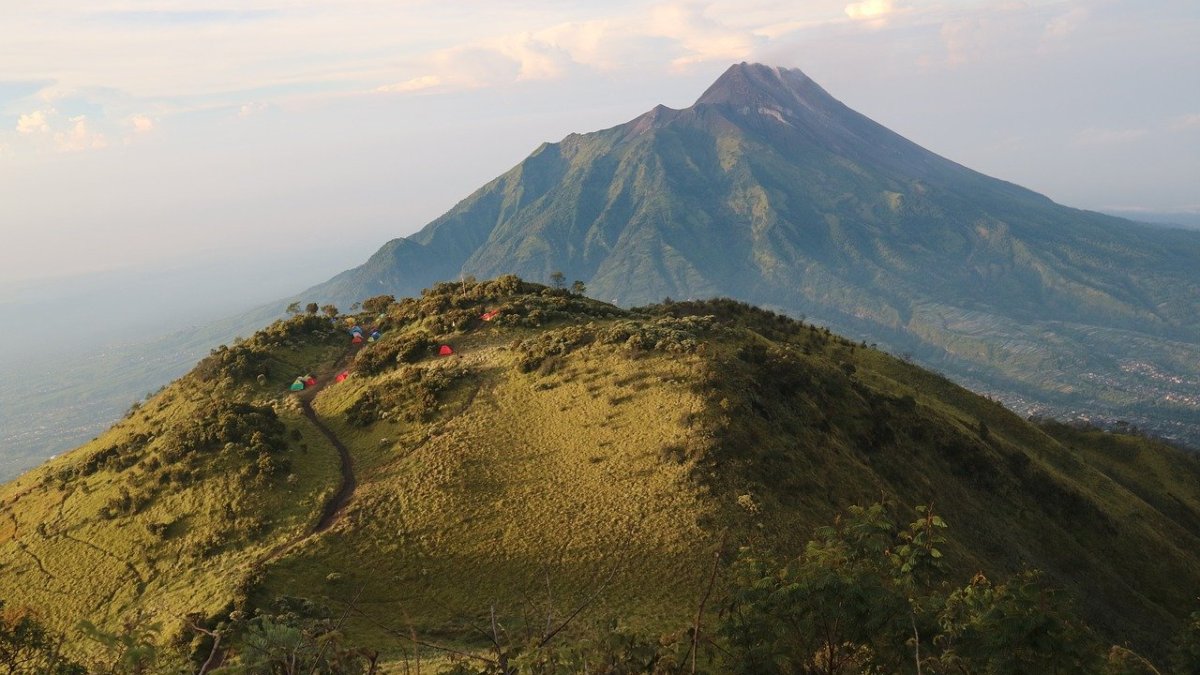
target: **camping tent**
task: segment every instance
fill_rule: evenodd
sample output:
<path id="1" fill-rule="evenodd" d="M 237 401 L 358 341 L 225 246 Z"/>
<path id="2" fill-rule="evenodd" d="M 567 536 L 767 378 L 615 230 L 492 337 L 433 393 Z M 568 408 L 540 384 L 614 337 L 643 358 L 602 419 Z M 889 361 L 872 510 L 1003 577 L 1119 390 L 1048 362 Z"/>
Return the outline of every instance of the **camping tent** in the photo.
<path id="1" fill-rule="evenodd" d="M 299 391 L 305 389 L 306 385 L 305 381 L 303 377 L 297 377 L 295 381 L 290 385 L 289 390 L 294 391 Z"/>
<path id="2" fill-rule="evenodd" d="M 343 371 L 335 377 L 335 382 L 339 383 L 345 381 L 349 375 L 349 371 Z"/>
<path id="3" fill-rule="evenodd" d="M 373 339 L 378 340 L 381 336 L 381 335 L 380 331 L 376 330 L 371 333 L 370 338 Z"/>
<path id="4" fill-rule="evenodd" d="M 489 322 L 499 315 L 499 310 L 494 310 L 483 313 L 480 317 L 484 322 Z"/>
<path id="5" fill-rule="evenodd" d="M 315 386 L 317 381 L 312 375 L 307 375 L 303 383 L 307 386 Z"/>
<path id="6" fill-rule="evenodd" d="M 361 344 L 363 341 L 362 335 L 357 333 L 353 335 L 352 342 L 354 344 Z"/>
<path id="7" fill-rule="evenodd" d="M 442 344 L 439 349 L 439 356 L 447 356 L 452 355 L 456 352 L 448 345 Z"/>

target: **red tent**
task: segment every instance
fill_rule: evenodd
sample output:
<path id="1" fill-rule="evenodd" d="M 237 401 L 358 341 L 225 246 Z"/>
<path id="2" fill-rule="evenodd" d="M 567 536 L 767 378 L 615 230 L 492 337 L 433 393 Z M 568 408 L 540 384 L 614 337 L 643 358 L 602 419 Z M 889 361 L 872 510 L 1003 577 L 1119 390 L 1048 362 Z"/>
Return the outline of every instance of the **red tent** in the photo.
<path id="1" fill-rule="evenodd" d="M 305 381 L 306 386 L 315 386 L 317 382 L 315 378 L 311 376 L 309 376 Z"/>
<path id="2" fill-rule="evenodd" d="M 480 317 L 483 321 L 489 322 L 500 314 L 499 310 L 494 310 L 483 313 Z"/>
<path id="3" fill-rule="evenodd" d="M 439 356 L 448 356 L 454 354 L 454 350 L 448 345 L 441 345 L 439 349 Z"/>
<path id="4" fill-rule="evenodd" d="M 363 343 L 363 339 L 361 334 L 359 334 L 355 333 L 352 339 L 352 343 L 355 344 L 359 344 Z"/>
<path id="5" fill-rule="evenodd" d="M 349 374 L 348 371 L 344 371 L 340 373 L 335 377 L 335 382 L 339 383 L 345 381 L 348 377 Z"/>

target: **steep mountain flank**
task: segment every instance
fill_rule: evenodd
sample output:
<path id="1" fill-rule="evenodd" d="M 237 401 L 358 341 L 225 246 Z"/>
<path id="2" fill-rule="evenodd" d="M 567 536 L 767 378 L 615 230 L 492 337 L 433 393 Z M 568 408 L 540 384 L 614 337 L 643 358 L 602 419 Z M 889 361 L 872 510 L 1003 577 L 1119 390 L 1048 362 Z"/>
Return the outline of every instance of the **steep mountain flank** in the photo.
<path id="1" fill-rule="evenodd" d="M 413 294 L 439 280 L 510 273 L 545 281 L 554 270 L 585 282 L 594 296 L 627 306 L 672 298 L 732 297 L 811 319 L 945 371 L 961 384 L 995 394 L 1022 411 L 1071 416 L 1085 410 L 1100 419 L 1124 418 L 1166 435 L 1200 443 L 1200 233 L 1151 227 L 1059 205 L 1033 191 L 977 173 L 920 147 L 845 106 L 798 70 L 743 64 L 733 66 L 688 109 L 659 107 L 620 126 L 543 145 L 516 167 L 484 186 L 416 234 L 387 244 L 368 261 L 305 294 L 346 304 L 379 293 Z"/>

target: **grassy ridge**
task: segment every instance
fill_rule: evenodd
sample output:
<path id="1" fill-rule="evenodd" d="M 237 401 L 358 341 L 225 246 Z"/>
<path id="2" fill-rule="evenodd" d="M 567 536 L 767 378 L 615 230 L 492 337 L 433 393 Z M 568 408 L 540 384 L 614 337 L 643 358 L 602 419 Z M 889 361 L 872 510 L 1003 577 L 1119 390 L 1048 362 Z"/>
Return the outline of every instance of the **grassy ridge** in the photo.
<path id="1" fill-rule="evenodd" d="M 481 646 L 479 631 L 494 608 L 507 617 L 548 611 L 560 618 L 599 591 L 580 623 L 616 620 L 649 634 L 688 626 L 719 544 L 728 552 L 747 541 L 794 556 L 816 527 L 854 503 L 933 504 L 954 526 L 946 558 L 959 578 L 980 570 L 997 579 L 1033 565 L 1073 595 L 1089 621 L 1114 642 L 1128 641 L 1147 654 L 1161 653 L 1200 590 L 1200 467 L 1193 457 L 1142 438 L 1031 423 L 935 374 L 820 329 L 732 301 L 683 302 L 626 310 L 505 276 L 493 282 L 446 284 L 356 318 L 385 332 L 383 338 L 355 353 L 349 380 L 324 387 L 311 403 L 320 419 L 352 453 L 358 488 L 330 530 L 307 536 L 339 482 L 337 455 L 284 389 L 302 371 L 330 378 L 350 356 L 348 335 L 324 318 L 298 317 L 215 354 L 96 441 L 4 487 L 0 520 L 0 595 L 12 606 L 31 606 L 52 628 L 69 634 L 83 617 L 110 626 L 133 610 L 146 609 L 168 625 L 163 639 L 181 634 L 179 621 L 187 611 L 214 617 L 270 605 L 278 596 L 304 596 L 340 612 L 357 597 L 342 629 L 350 640 L 397 658 L 407 644 L 380 626 L 414 631 L 469 650 Z M 456 356 L 436 356 L 440 344 L 453 345 Z"/>

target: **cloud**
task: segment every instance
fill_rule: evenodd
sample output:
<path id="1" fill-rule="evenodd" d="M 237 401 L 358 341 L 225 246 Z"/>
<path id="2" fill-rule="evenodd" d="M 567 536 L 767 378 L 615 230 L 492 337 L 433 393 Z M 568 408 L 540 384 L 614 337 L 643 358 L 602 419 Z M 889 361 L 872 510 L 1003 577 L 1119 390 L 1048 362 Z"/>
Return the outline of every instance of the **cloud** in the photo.
<path id="1" fill-rule="evenodd" d="M 1075 137 L 1075 142 L 1080 145 L 1110 145 L 1126 143 L 1140 139 L 1148 134 L 1148 130 L 1139 128 L 1129 129 L 1116 129 L 1090 128 L 1078 132 Z"/>
<path id="2" fill-rule="evenodd" d="M 1172 123 L 1171 128 L 1177 131 L 1181 131 L 1200 128 L 1200 113 L 1182 116 L 1178 118 Z"/>
<path id="3" fill-rule="evenodd" d="M 253 116 L 266 111 L 270 106 L 264 102 L 250 102 L 240 106 L 238 114 L 238 117 L 245 118 Z"/>
<path id="4" fill-rule="evenodd" d="M 863 1 L 850 4 L 845 7 L 844 12 L 851 20 L 877 20 L 882 19 L 894 11 L 892 0 L 863 0 Z"/>
<path id="5" fill-rule="evenodd" d="M 54 134 L 54 138 L 59 151 L 71 152 L 92 149 L 102 149 L 107 147 L 107 141 L 104 135 L 91 129 L 85 116 L 77 116 L 69 119 L 70 125 L 69 129 Z"/>
<path id="6" fill-rule="evenodd" d="M 33 111 L 35 112 L 20 115 L 16 127 L 16 131 L 21 134 L 32 134 L 50 132 L 50 127 L 47 118 L 47 113 L 40 111 Z"/>
<path id="7" fill-rule="evenodd" d="M 442 79 L 436 75 L 424 75 L 393 84 L 385 85 L 376 88 L 375 91 L 382 93 L 406 93 L 420 91 L 430 89 L 438 86 L 442 83 Z"/>
<path id="8" fill-rule="evenodd" d="M 1085 7 L 1075 7 L 1064 13 L 1050 20 L 1046 25 L 1043 34 L 1044 39 L 1060 39 L 1074 32 L 1088 19 L 1090 12 Z"/>
<path id="9" fill-rule="evenodd" d="M 709 61 L 738 61 L 749 57 L 761 39 L 749 31 L 735 29 L 705 15 L 706 6 L 695 2 L 685 2 L 658 6 L 651 12 L 649 21 L 643 29 L 648 36 L 671 39 L 676 50 L 682 52 L 671 61 L 672 65 L 679 67 Z"/>
<path id="10" fill-rule="evenodd" d="M 149 132 L 155 129 L 155 121 L 146 115 L 137 114 L 129 118 L 129 122 L 135 132 L 142 133 Z"/>
<path id="11" fill-rule="evenodd" d="M 940 37 L 946 52 L 947 63 L 954 65 L 961 65 L 975 60 L 984 53 L 985 37 L 987 25 L 983 19 L 977 18 L 961 18 L 945 22 L 940 29 Z"/>

